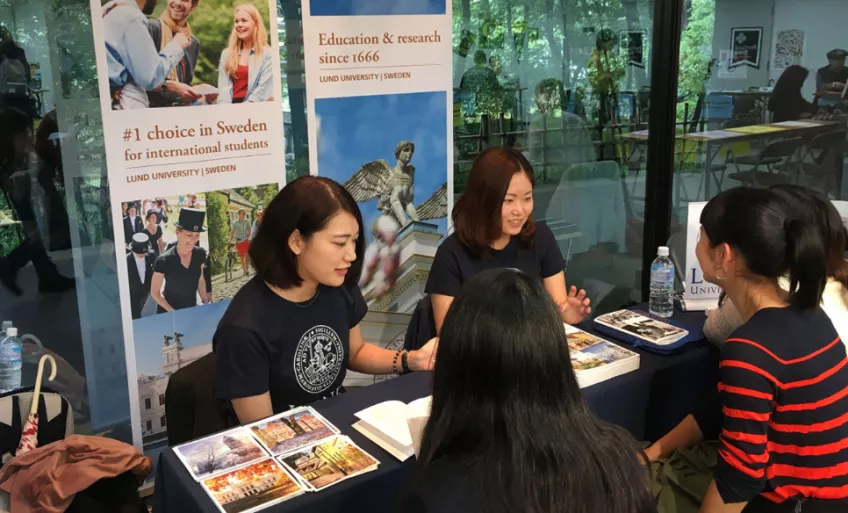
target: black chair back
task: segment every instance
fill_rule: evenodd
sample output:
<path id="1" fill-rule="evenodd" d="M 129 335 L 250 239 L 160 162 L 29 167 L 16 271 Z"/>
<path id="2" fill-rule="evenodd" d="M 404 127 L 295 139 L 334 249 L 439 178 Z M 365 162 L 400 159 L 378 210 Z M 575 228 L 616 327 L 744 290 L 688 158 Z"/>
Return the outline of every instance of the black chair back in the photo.
<path id="1" fill-rule="evenodd" d="M 431 339 L 437 336 L 434 315 L 429 293 L 423 297 L 418 303 L 412 314 L 404 339 L 404 349 L 410 351 L 419 349 Z"/>
<path id="2" fill-rule="evenodd" d="M 169 445 L 173 446 L 221 431 L 239 425 L 229 401 L 218 399 L 215 394 L 215 381 L 217 362 L 216 353 L 210 353 L 176 372 L 170 376 L 165 395 L 165 410 Z"/>

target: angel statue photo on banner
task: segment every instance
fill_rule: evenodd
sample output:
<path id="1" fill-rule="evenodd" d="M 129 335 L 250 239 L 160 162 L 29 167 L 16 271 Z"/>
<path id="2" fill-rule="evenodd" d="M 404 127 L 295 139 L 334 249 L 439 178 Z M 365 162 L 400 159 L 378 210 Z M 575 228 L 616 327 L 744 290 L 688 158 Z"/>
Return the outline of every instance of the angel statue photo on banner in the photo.
<path id="1" fill-rule="evenodd" d="M 440 219 L 447 217 L 447 181 L 438 187 L 426 200 L 416 206 L 414 196 L 415 168 L 411 163 L 415 150 L 415 142 L 404 140 L 397 144 L 395 151 L 396 164 L 392 168 L 384 158 L 366 163 L 348 179 L 344 186 L 359 204 L 377 199 L 377 208 L 380 214 L 371 227 L 373 240 L 366 250 L 363 271 L 360 286 L 364 288 L 374 282 L 376 297 L 381 297 L 389 291 L 395 283 L 400 262 L 400 249 L 397 239 L 403 229 L 412 222 Z"/>

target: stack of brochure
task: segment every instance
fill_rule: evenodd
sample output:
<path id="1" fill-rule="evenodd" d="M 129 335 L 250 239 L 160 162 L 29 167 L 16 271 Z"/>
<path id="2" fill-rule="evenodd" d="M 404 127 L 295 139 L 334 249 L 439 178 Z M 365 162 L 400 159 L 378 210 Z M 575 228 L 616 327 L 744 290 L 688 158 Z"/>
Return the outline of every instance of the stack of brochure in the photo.
<path id="1" fill-rule="evenodd" d="M 198 481 L 217 507 L 223 513 L 250 513 L 311 491 L 319 491 L 345 480 L 378 469 L 379 462 L 356 445 L 313 409 L 306 407 L 289 411 L 261 421 L 178 446 L 173 449 L 194 479 Z"/>
<path id="2" fill-rule="evenodd" d="M 640 365 L 640 355 L 568 324 L 565 326 L 572 367 L 575 372 L 579 386 L 583 388 L 602 382 L 623 374 L 637 370 Z"/>
<path id="3" fill-rule="evenodd" d="M 688 331 L 682 328 L 673 325 L 647 316 L 637 312 L 625 309 L 596 317 L 594 322 L 620 335 L 624 340 L 644 343 L 655 346 L 669 346 L 682 339 L 688 335 Z"/>

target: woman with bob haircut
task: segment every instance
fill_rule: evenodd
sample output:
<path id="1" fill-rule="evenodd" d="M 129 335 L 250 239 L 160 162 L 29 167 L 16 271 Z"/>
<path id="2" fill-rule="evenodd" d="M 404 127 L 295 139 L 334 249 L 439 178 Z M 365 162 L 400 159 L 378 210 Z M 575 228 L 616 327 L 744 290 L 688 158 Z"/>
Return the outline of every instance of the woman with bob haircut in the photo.
<path id="1" fill-rule="evenodd" d="M 639 446 L 625 430 L 596 418 L 586 405 L 572 369 L 566 336 L 558 309 L 538 278 L 513 269 L 490 269 L 471 277 L 454 301 L 444 321 L 439 342 L 439 357 L 435 364 L 431 413 L 425 428 L 416 469 L 400 507 L 401 512 L 484 513 L 647 513 L 656 511 L 644 456 Z"/>
<path id="2" fill-rule="evenodd" d="M 465 282 L 480 271 L 495 268 L 512 268 L 520 270 L 540 280 L 559 308 L 563 322 L 575 324 L 583 320 L 591 311 L 585 291 L 567 290 L 564 270 L 565 264 L 552 232 L 545 224 L 535 222 L 532 216 L 535 178 L 531 163 L 519 152 L 510 148 L 497 147 L 488 149 L 481 153 L 473 164 L 465 191 L 456 203 L 451 214 L 455 232 L 440 245 L 431 268 L 425 290 L 431 297 L 436 332 L 439 332 L 449 307 Z"/>
<path id="3" fill-rule="evenodd" d="M 706 281 L 720 286 L 739 311 L 743 324 L 727 339 L 721 350 L 716 400 L 702 403 L 696 411 L 646 451 L 649 459 L 659 459 L 704 440 L 719 438 L 717 464 L 701 505 L 700 513 L 848 512 L 848 490 L 845 467 L 848 456 L 848 400 L 848 361 L 844 344 L 820 304 L 827 279 L 828 246 L 816 216 L 799 216 L 791 199 L 779 191 L 738 187 L 717 195 L 705 207 L 701 215 L 701 232 L 695 251 Z M 779 281 L 788 275 L 788 287 L 784 291 Z M 690 465 L 686 471 L 690 476 L 701 470 Z"/>
<path id="4" fill-rule="evenodd" d="M 219 398 L 230 400 L 241 423 L 245 424 L 343 392 L 342 383 L 348 369 L 370 374 L 401 373 L 432 369 L 435 350 L 435 339 L 416 352 L 391 351 L 364 342 L 359 324 L 367 312 L 367 306 L 357 285 L 362 267 L 362 254 L 365 243 L 361 214 L 355 201 L 342 186 L 326 178 L 307 176 L 295 180 L 283 188 L 266 209 L 249 252 L 256 274 L 233 298 L 214 335 L 213 346 L 218 362 L 216 389 Z"/>

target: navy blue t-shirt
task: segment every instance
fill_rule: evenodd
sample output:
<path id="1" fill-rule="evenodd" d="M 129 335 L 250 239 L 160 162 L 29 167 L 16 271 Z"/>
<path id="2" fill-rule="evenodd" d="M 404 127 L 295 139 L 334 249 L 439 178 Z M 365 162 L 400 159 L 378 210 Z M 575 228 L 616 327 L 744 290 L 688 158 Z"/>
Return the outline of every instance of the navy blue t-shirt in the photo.
<path id="1" fill-rule="evenodd" d="M 360 323 L 367 312 L 367 306 L 358 287 L 351 288 L 319 286 L 317 293 L 312 299 L 302 303 L 294 303 L 277 296 L 259 277 L 254 277 L 234 296 L 230 305 L 220 321 L 213 339 L 213 349 L 217 356 L 216 395 L 228 400 L 255 396 L 270 392 L 274 412 L 278 413 L 341 393 L 349 359 L 349 331 Z"/>
<path id="2" fill-rule="evenodd" d="M 551 277 L 564 270 L 565 264 L 553 233 L 546 224 L 537 222 L 535 235 L 530 247 L 522 247 L 517 237 L 512 237 L 509 243 L 501 250 L 490 249 L 488 257 L 480 257 L 473 254 L 466 246 L 462 244 L 455 233 L 450 236 L 438 247 L 428 278 L 425 290 L 427 293 L 454 297 L 458 295 L 464 283 L 473 276 L 482 271 L 495 268 L 513 268 L 540 279 Z"/>

